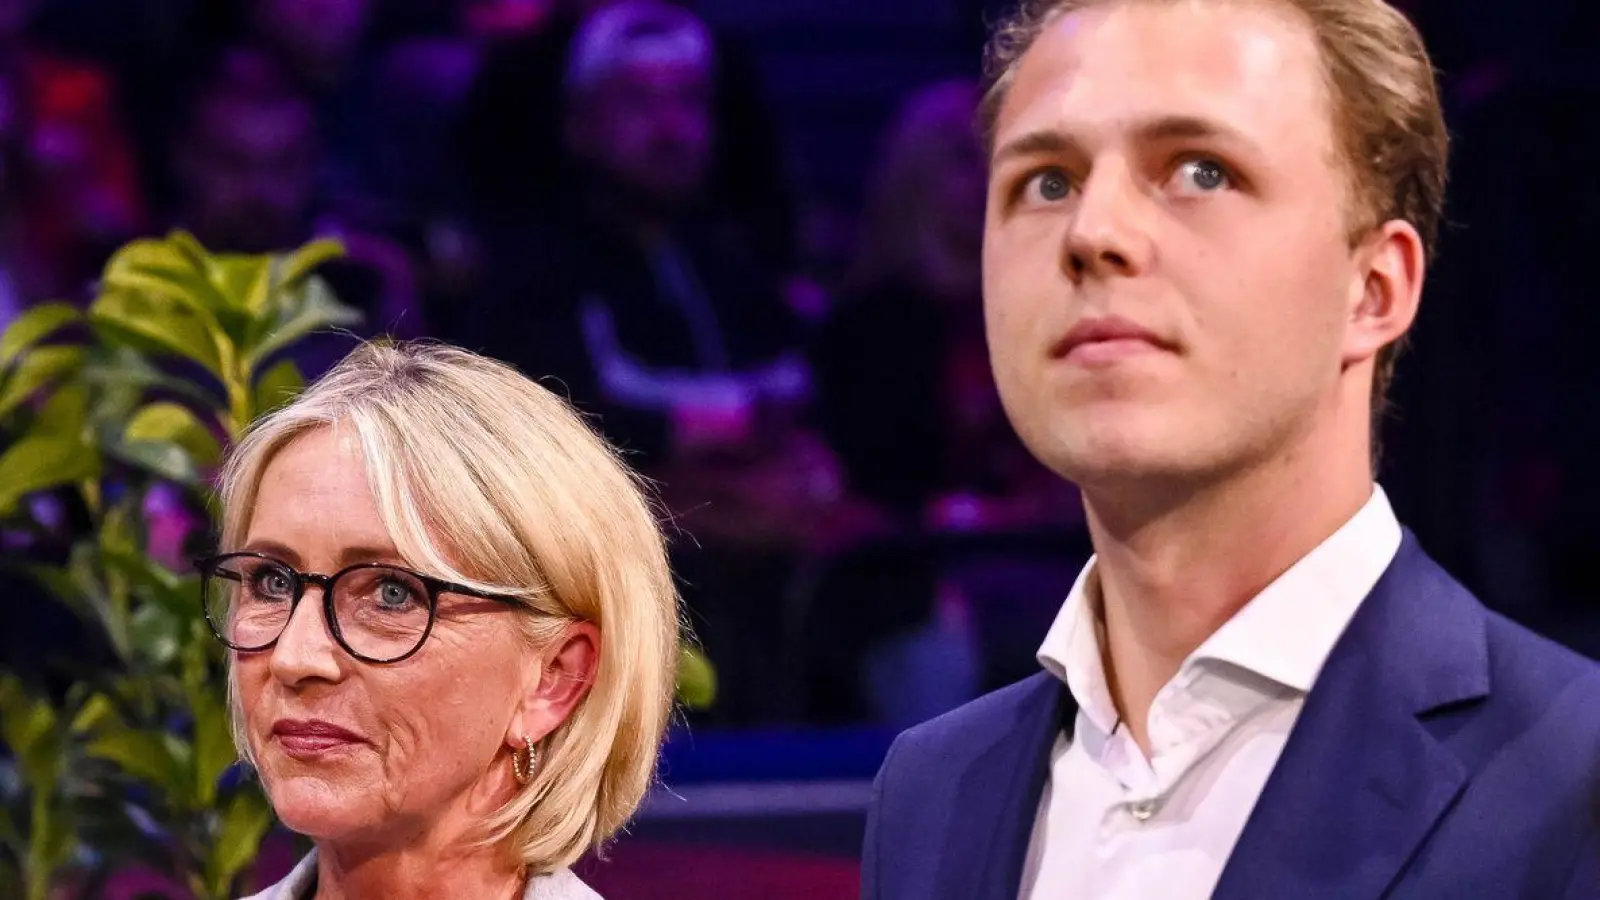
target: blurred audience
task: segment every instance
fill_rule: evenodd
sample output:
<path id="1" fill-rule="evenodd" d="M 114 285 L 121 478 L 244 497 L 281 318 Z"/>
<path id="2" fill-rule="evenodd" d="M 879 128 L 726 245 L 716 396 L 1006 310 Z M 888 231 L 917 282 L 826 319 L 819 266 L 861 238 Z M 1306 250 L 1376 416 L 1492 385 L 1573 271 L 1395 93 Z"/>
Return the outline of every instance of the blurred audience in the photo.
<path id="1" fill-rule="evenodd" d="M 517 221 L 537 211 L 559 208 L 573 160 L 563 151 L 565 130 L 574 96 L 566 82 L 573 67 L 574 40 L 584 16 L 612 4 L 616 0 L 546 0 L 540 4 L 507 0 L 468 3 L 468 18 L 487 42 L 486 57 L 464 112 L 461 149 L 476 212 L 492 221 Z M 715 140 L 707 151 L 705 192 L 719 204 L 767 268 L 782 273 L 792 265 L 795 233 L 795 206 L 774 119 L 762 93 L 762 79 L 753 61 L 735 43 L 704 28 L 715 47 L 717 76 L 710 84 L 708 100 Z"/>
<path id="2" fill-rule="evenodd" d="M 871 178 L 857 262 L 833 317 L 818 336 L 810 353 L 817 373 L 820 419 L 829 442 L 841 456 L 849 487 L 907 525 L 930 528 L 1021 528 L 1077 522 L 1080 512 L 1075 496 L 1026 452 L 1007 421 L 989 371 L 981 292 L 981 257 L 987 174 L 985 156 L 972 126 L 978 95 L 977 85 L 961 81 L 937 84 L 914 95 L 892 125 Z"/>
<path id="3" fill-rule="evenodd" d="M 105 72 L 89 62 L 66 58 L 37 43 L 27 30 L 39 0 L 0 0 L 0 317 L 11 316 L 28 302 L 65 295 L 77 298 L 108 253 L 143 228 L 144 207 L 132 155 L 119 123 L 113 84 Z"/>
<path id="4" fill-rule="evenodd" d="M 656 0 L 628 0 L 598 8 L 577 29 L 562 78 L 562 168 L 571 174 L 559 188 L 558 213 L 535 225 L 506 229 L 491 242 L 491 289 L 463 325 L 462 342 L 539 374 L 552 374 L 646 473 L 655 478 L 686 537 L 674 550 L 711 657 L 734 670 L 722 710 L 763 702 L 759 679 L 769 666 L 777 625 L 776 603 L 796 554 L 830 533 L 826 514 L 836 497 L 837 476 L 830 454 L 803 426 L 810 383 L 795 324 L 773 273 L 711 184 L 717 144 L 724 133 L 714 111 L 717 85 L 728 76 L 709 28 L 683 8 Z M 750 653 L 747 666 L 727 655 Z"/>
<path id="5" fill-rule="evenodd" d="M 875 567 L 852 562 L 830 577 L 815 602 L 856 616 L 850 637 L 817 647 L 810 663 L 810 714 L 817 718 L 868 714 L 879 720 L 909 725 L 955 707 L 990 686 L 984 653 L 1005 642 L 1013 657 L 1032 661 L 1030 650 L 1070 584 L 1072 558 L 1038 561 L 964 552 L 959 537 L 1047 529 L 1078 529 L 1082 510 L 1074 491 L 1027 453 L 1008 423 L 990 373 L 983 318 L 981 267 L 987 163 L 973 125 L 980 89 L 970 81 L 948 81 L 916 91 L 892 121 L 870 175 L 856 262 L 837 306 L 811 346 L 821 428 L 843 464 L 846 487 L 901 531 L 949 538 L 926 541 L 923 552 L 882 556 Z M 999 609 L 1010 619 L 986 638 L 978 633 Z"/>
<path id="6" fill-rule="evenodd" d="M 438 335 L 490 353 L 560 384 L 655 482 L 679 532 L 673 551 L 696 626 L 723 678 L 717 722 L 915 720 L 1034 668 L 1033 651 L 1084 550 L 1077 498 L 1033 461 L 1011 432 L 990 376 L 980 293 L 987 159 L 971 127 L 978 88 L 967 80 L 932 82 L 891 111 L 881 90 L 851 94 L 829 78 L 791 72 L 788 51 L 758 68 L 742 42 L 770 41 L 759 23 L 731 35 L 699 17 L 691 0 L 0 0 L 0 328 L 41 299 L 86 300 L 107 254 L 130 238 L 182 225 L 220 252 L 270 252 L 337 235 L 350 255 L 325 271 L 337 292 L 367 317 L 354 334 Z M 1598 146 L 1594 65 L 1578 0 L 1550 0 L 1535 17 L 1479 0 L 1403 0 L 1440 60 L 1457 144 L 1451 218 L 1384 432 L 1383 478 L 1397 507 L 1436 555 L 1496 607 L 1586 652 L 1600 654 L 1599 478 L 1600 426 L 1582 408 L 1598 373 L 1587 341 L 1597 324 L 1583 265 L 1600 201 L 1580 174 Z M 848 140 L 818 170 L 863 169 L 864 199 L 795 182 L 781 148 L 825 142 L 779 140 L 778 120 L 804 125 L 805 115 L 768 107 L 767 76 L 797 105 L 826 102 L 841 133 L 873 128 L 892 111 L 877 157 L 864 160 Z M 164 559 L 180 563 L 188 520 L 162 502 L 147 510 Z M 295 352 L 311 376 L 344 353 L 353 335 L 321 334 Z M 937 66 L 883 49 L 884 83 L 916 83 Z M 1006 0 L 957 0 L 971 40 Z"/>
<path id="7" fill-rule="evenodd" d="M 201 82 L 174 137 L 171 154 L 176 192 L 169 224 L 190 230 L 208 248 L 218 252 L 261 253 L 291 249 L 317 237 L 334 236 L 346 243 L 347 256 L 326 271 L 340 297 L 363 311 L 367 323 L 358 333 L 319 335 L 298 351 L 301 366 L 312 377 L 349 351 L 354 337 L 390 334 L 405 338 L 427 333 L 411 259 L 392 240 L 351 227 L 319 186 L 317 175 L 326 145 L 312 104 L 272 57 L 252 48 L 232 47 L 218 54 L 215 69 Z"/>

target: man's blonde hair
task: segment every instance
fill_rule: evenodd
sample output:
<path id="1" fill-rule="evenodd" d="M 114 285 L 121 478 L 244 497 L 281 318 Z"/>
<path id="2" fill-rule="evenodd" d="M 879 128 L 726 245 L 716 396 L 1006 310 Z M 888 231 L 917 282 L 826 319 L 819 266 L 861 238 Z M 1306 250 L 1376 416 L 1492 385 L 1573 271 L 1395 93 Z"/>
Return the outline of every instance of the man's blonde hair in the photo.
<path id="1" fill-rule="evenodd" d="M 336 427 L 354 436 L 365 458 L 368 481 L 395 545 L 408 564 L 438 577 L 521 599 L 527 610 L 521 621 L 532 652 L 556 639 L 574 620 L 594 623 L 602 637 L 591 691 L 565 722 L 542 742 L 535 776 L 484 828 L 482 837 L 537 874 L 567 866 L 614 834 L 631 817 L 653 780 L 658 750 L 671 714 L 680 639 L 679 601 L 668 567 L 665 540 L 642 483 L 567 403 L 505 365 L 456 348 L 433 344 L 364 344 L 291 403 L 261 420 L 231 452 L 220 479 L 223 549 L 236 549 L 245 537 L 263 474 L 275 455 L 302 434 Z M 230 671 L 230 704 L 240 751 L 247 756 L 235 682 Z"/>
<path id="2" fill-rule="evenodd" d="M 1349 228 L 1354 242 L 1382 223 L 1396 219 L 1410 222 L 1419 232 L 1427 258 L 1433 259 L 1444 207 L 1449 141 L 1437 87 L 1437 77 L 1418 30 L 1402 13 L 1383 0 L 1269 0 L 1299 12 L 1310 25 L 1320 53 L 1331 98 L 1335 137 L 1350 185 Z M 980 127 L 992 150 L 994 125 L 1020 61 L 1043 30 L 1059 18 L 1081 10 L 1118 2 L 1169 2 L 1173 0 L 1025 0 L 1015 13 L 996 28 L 985 54 L 986 91 L 980 110 Z M 1379 352 L 1373 388 L 1374 414 L 1381 410 L 1401 344 L 1397 341 Z"/>

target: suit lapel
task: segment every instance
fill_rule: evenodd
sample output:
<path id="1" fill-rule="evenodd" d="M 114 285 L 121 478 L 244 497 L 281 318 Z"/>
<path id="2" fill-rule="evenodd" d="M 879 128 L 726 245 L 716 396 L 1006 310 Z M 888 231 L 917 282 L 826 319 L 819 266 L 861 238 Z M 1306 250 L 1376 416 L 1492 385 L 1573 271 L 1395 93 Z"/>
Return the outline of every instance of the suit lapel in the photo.
<path id="1" fill-rule="evenodd" d="M 1293 897 L 1297 900 L 1371 900 L 1382 897 L 1465 786 L 1468 777 L 1463 763 L 1428 731 L 1423 722 L 1432 710 L 1485 697 L 1489 688 L 1484 613 L 1474 600 L 1424 555 L 1408 532 L 1394 562 L 1367 598 L 1328 659 L 1212 895 L 1217 900 Z"/>
<path id="2" fill-rule="evenodd" d="M 978 753 L 959 778 L 954 797 L 954 822 L 940 860 L 939 897 L 949 900 L 1015 900 L 1050 759 L 1050 751 L 1071 709 L 1070 693 L 1050 675 L 1034 676 L 1036 683 L 1008 726 L 993 736 L 992 744 Z"/>

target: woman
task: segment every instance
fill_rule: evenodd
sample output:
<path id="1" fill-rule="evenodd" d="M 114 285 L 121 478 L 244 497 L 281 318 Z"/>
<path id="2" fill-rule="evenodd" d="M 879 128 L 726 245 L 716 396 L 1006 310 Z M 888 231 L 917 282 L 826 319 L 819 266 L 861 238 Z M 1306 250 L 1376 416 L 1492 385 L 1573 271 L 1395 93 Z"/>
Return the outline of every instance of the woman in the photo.
<path id="1" fill-rule="evenodd" d="M 230 697 L 239 749 L 259 774 L 277 816 L 287 827 L 312 839 L 316 851 L 255 900 L 441 897 L 559 900 L 596 897 L 566 867 L 613 834 L 630 817 L 651 782 L 658 746 L 669 717 L 679 636 L 678 609 L 660 530 L 638 482 L 565 402 L 501 364 L 449 347 L 365 345 L 289 405 L 263 420 L 231 453 L 221 483 L 223 554 L 202 562 L 207 616 L 218 637 L 231 648 Z"/>

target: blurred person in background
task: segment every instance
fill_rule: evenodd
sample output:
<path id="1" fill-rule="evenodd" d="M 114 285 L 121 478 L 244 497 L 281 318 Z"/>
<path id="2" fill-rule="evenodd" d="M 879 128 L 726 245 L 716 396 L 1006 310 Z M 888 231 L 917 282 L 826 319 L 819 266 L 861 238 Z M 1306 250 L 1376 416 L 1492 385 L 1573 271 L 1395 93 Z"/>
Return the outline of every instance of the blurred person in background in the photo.
<path id="1" fill-rule="evenodd" d="M 598 897 L 567 868 L 602 845 L 628 821 L 654 781 L 656 757 L 670 716 L 679 646 L 678 606 L 660 529 L 639 480 L 569 405 L 501 364 L 438 345 L 363 345 L 286 407 L 264 418 L 231 452 L 221 475 L 222 553 L 200 563 L 207 622 L 228 649 L 230 709 L 238 751 L 256 771 L 279 822 L 311 840 L 314 850 L 288 877 L 255 899 L 445 897 L 581 900 Z"/>
<path id="2" fill-rule="evenodd" d="M 1029 454 L 1008 423 L 991 375 L 982 319 L 981 250 L 987 171 L 982 147 L 973 127 L 979 93 L 976 84 L 955 80 L 924 89 L 907 101 L 889 130 L 878 161 L 869 174 L 869 192 L 855 267 L 833 314 L 812 348 L 821 423 L 844 465 L 848 487 L 886 509 L 907 525 L 933 528 L 964 525 L 1003 529 L 1082 521 L 1075 492 Z"/>
<path id="3" fill-rule="evenodd" d="M 28 29 L 39 6 L 38 0 L 0 0 L 0 316 L 13 315 L 24 305 L 48 299 L 79 298 L 113 249 L 136 234 L 144 223 L 145 211 L 132 154 L 118 118 L 117 100 L 111 79 L 94 64 L 60 55 L 34 39 Z"/>
<path id="4" fill-rule="evenodd" d="M 200 81 L 171 146 L 177 206 L 168 214 L 171 224 L 191 230 L 203 245 L 217 252 L 248 253 L 284 252 L 317 237 L 334 236 L 345 242 L 348 256 L 328 266 L 327 275 L 339 297 L 362 311 L 366 319 L 359 334 L 407 337 L 426 333 L 412 263 L 403 250 L 386 238 L 350 227 L 320 189 L 317 174 L 324 146 L 314 109 L 270 56 L 247 47 L 231 46 L 220 52 L 208 77 Z M 295 350 L 302 367 L 314 377 L 351 349 L 354 335 L 318 335 Z"/>
<path id="5" fill-rule="evenodd" d="M 466 103 L 458 142 L 475 210 L 490 223 L 520 222 L 562 205 L 565 183 L 582 164 L 566 153 L 563 135 L 573 96 L 566 83 L 575 48 L 574 39 L 584 18 L 617 0 L 488 0 L 467 4 L 466 24 L 484 45 L 484 61 Z M 796 222 L 793 196 L 774 119 L 762 91 L 762 79 L 754 62 L 737 44 L 708 28 L 715 46 L 718 76 L 709 84 L 709 113 L 717 139 L 707 162 L 706 193 L 729 214 L 765 267 L 785 274 L 793 261 Z M 692 4 L 674 4 L 692 10 Z"/>
<path id="6" fill-rule="evenodd" d="M 305 239 L 312 229 L 321 203 L 316 177 L 323 147 L 313 108 L 286 80 L 281 69 L 267 56 L 240 46 L 221 51 L 216 68 L 197 86 L 186 121 L 170 149 L 179 192 L 174 218 L 209 247 L 225 252 L 258 253 L 284 250 Z"/>
<path id="7" fill-rule="evenodd" d="M 974 124 L 980 89 L 968 80 L 930 85 L 910 96 L 886 131 L 878 159 L 868 172 L 868 193 L 856 260 L 845 290 L 811 346 L 820 429 L 842 463 L 846 489 L 902 534 L 922 534 L 931 548 L 919 557 L 883 557 L 892 573 L 858 568 L 831 583 L 822 602 L 855 622 L 848 635 L 814 645 L 811 663 L 814 714 L 834 718 L 851 712 L 902 727 L 923 721 L 1031 670 L 1033 652 L 1055 612 L 1054 598 L 1067 587 L 1081 559 L 1056 558 L 1047 565 L 961 559 L 959 538 L 1082 526 L 1077 492 L 1029 455 L 1007 420 L 992 378 L 982 319 L 981 258 L 987 168 Z"/>
<path id="8" fill-rule="evenodd" d="M 718 84 L 726 77 L 710 29 L 682 7 L 657 0 L 628 0 L 602 7 L 583 21 L 567 59 L 562 146 L 573 172 L 550 216 L 538 226 L 503 230 L 491 243 L 491 290 L 465 321 L 460 343 L 514 363 L 534 377 L 553 376 L 646 473 L 662 482 L 664 498 L 690 538 L 675 547 L 692 609 L 703 618 L 702 636 L 714 662 L 727 664 L 729 690 L 717 711 L 734 717 L 766 695 L 758 676 L 771 672 L 771 650 L 760 638 L 777 628 L 775 604 L 797 552 L 832 529 L 819 509 L 836 499 L 837 473 L 830 453 L 803 425 L 810 381 L 796 326 L 771 272 L 709 185 L 723 133 L 712 107 Z M 721 652 L 748 657 L 748 666 L 726 659 Z"/>
<path id="9" fill-rule="evenodd" d="M 377 49 L 371 40 L 376 9 L 374 0 L 243 0 L 243 19 L 238 40 L 271 56 L 296 90 L 312 104 L 322 145 L 318 187 L 336 204 L 354 203 L 369 190 L 367 169 L 374 153 L 371 112 L 375 91 Z"/>

